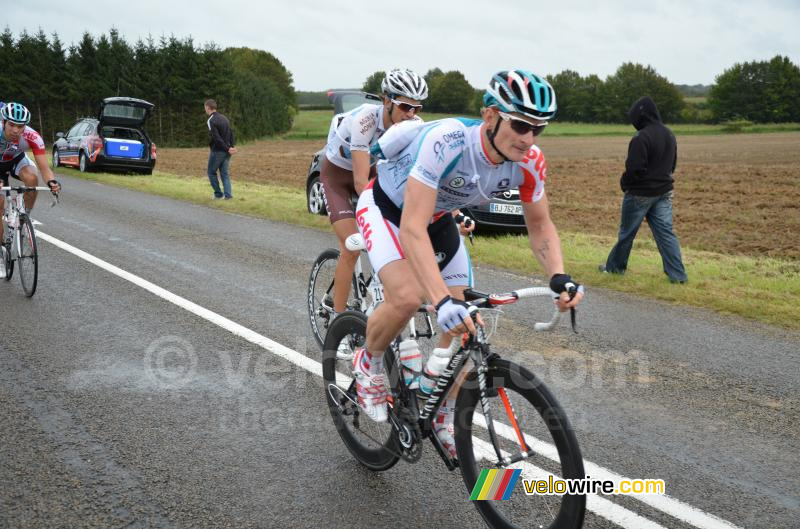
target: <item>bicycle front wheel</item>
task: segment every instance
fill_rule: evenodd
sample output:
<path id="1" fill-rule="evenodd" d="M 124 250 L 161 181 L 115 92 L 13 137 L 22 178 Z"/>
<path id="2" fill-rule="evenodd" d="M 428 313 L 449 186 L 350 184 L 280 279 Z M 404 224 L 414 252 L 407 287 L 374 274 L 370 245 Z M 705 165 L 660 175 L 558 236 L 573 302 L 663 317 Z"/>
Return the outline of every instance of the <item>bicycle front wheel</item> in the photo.
<path id="1" fill-rule="evenodd" d="M 343 356 L 342 351 L 346 349 L 352 352 L 356 348 L 365 346 L 367 317 L 359 311 L 347 311 L 337 316 L 327 333 L 324 345 L 322 367 L 325 393 L 330 412 L 338 432 L 349 451 L 359 462 L 371 470 L 382 471 L 392 467 L 399 459 L 395 433 L 390 423 L 376 423 L 362 412 L 357 402 L 355 383 L 352 374 L 352 354 Z"/>
<path id="2" fill-rule="evenodd" d="M 18 233 L 20 254 L 17 259 L 19 271 L 19 275 L 24 293 L 28 297 L 32 297 L 36 291 L 38 275 L 38 254 L 34 228 L 29 216 L 27 215 L 20 215 L 20 228 Z"/>
<path id="3" fill-rule="evenodd" d="M 488 406 L 495 433 L 494 443 L 487 428 L 486 409 L 481 401 L 476 372 L 472 371 L 459 392 L 456 405 L 455 440 L 462 475 L 473 502 L 488 525 L 493 528 L 522 528 L 577 529 L 583 525 L 586 495 L 527 495 L 524 481 L 547 480 L 552 474 L 553 480 L 585 478 L 582 458 L 574 432 L 563 410 L 541 381 L 525 368 L 498 358 L 490 363 L 487 374 Z M 503 486 L 506 470 L 520 469 L 514 488 Z M 530 456 L 511 465 L 499 464 L 500 458 L 513 458 L 525 452 Z"/>

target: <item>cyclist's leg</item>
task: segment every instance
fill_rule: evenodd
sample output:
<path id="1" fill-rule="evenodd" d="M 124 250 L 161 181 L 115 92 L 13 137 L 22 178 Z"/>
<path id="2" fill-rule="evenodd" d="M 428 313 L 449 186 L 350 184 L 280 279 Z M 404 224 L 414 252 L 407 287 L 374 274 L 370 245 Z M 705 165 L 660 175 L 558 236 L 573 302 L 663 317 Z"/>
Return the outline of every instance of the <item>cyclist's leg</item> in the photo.
<path id="1" fill-rule="evenodd" d="M 345 243 L 346 238 L 356 232 L 355 215 L 351 198 L 355 193 L 352 172 L 333 164 L 325 157 L 322 161 L 320 169 L 320 181 L 322 185 L 324 203 L 335 232 L 339 241 L 340 256 L 336 266 L 334 278 L 334 311 L 339 312 L 346 310 L 346 304 L 351 284 L 351 279 L 359 253 L 347 250 Z"/>
<path id="2" fill-rule="evenodd" d="M 399 228 L 384 218 L 380 209 L 375 203 L 372 189 L 369 185 L 362 194 L 357 205 L 357 224 L 360 232 L 364 238 L 373 271 L 379 276 L 384 288 L 384 300 L 369 317 L 367 325 L 366 348 L 356 353 L 353 372 L 360 405 L 373 420 L 380 422 L 387 420 L 386 393 L 383 376 L 384 371 L 383 358 L 386 349 L 418 309 L 422 299 L 422 290 L 400 248 L 398 236 Z"/>
<path id="3" fill-rule="evenodd" d="M 422 288 L 415 276 L 409 262 L 403 258 L 384 265 L 379 272 L 379 277 L 383 285 L 385 301 L 378 306 L 368 319 L 367 332 L 367 348 L 374 356 L 381 357 L 386 349 L 402 330 L 417 310 L 422 302 L 424 297 Z"/>
<path id="4" fill-rule="evenodd" d="M 350 218 L 343 218 L 333 223 L 333 228 L 339 241 L 340 256 L 337 262 L 334 277 L 334 287 L 333 291 L 334 307 L 335 312 L 339 313 L 345 311 L 349 293 L 352 283 L 351 279 L 359 256 L 359 250 L 354 252 L 347 249 L 345 243 L 346 238 L 358 231 L 356 226 L 355 217 Z"/>
<path id="5" fill-rule="evenodd" d="M 22 181 L 25 186 L 34 187 L 38 184 L 38 171 L 31 161 L 24 155 L 16 165 L 14 172 L 15 177 Z M 23 199 L 25 204 L 26 210 L 31 211 L 35 203 L 37 196 L 37 191 L 32 191 L 34 192 L 25 193 Z"/>

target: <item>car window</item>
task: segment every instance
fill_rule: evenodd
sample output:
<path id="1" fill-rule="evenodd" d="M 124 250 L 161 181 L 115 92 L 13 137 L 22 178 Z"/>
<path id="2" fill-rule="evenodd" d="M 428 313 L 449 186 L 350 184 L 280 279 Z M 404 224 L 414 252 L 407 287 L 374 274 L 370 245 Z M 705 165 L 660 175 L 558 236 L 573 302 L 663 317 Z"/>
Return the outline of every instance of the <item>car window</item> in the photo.
<path id="1" fill-rule="evenodd" d="M 146 112 L 146 108 L 139 106 L 133 106 L 114 104 L 106 104 L 103 110 L 103 116 L 113 118 L 113 117 L 140 120 L 144 119 Z"/>
<path id="2" fill-rule="evenodd" d="M 81 122 L 79 122 L 71 128 L 67 134 L 67 137 L 77 137 L 79 136 L 79 132 L 83 127 L 85 123 Z"/>
<path id="3" fill-rule="evenodd" d="M 342 112 L 347 112 L 363 104 L 368 103 L 375 104 L 380 102 L 373 97 L 368 97 L 364 94 L 345 94 L 341 96 Z"/>

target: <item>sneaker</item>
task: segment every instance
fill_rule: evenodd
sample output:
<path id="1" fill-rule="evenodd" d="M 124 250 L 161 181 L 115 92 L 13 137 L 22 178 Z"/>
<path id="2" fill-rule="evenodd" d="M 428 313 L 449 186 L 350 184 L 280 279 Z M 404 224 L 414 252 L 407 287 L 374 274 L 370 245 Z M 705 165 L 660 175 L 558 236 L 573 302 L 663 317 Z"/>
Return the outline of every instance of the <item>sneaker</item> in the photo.
<path id="1" fill-rule="evenodd" d="M 598 271 L 602 273 L 612 274 L 619 275 L 624 275 L 624 270 L 621 271 L 617 270 L 608 270 L 605 264 L 602 264 L 598 266 Z"/>
<path id="2" fill-rule="evenodd" d="M 434 422 L 434 432 L 444 449 L 448 451 L 451 457 L 455 459 L 457 456 L 454 435 L 454 412 L 455 414 L 454 402 L 451 403 L 451 398 L 440 407 Z"/>
<path id="3" fill-rule="evenodd" d="M 218 196 L 214 195 L 213 198 L 213 200 L 219 200 L 223 198 L 222 196 Z"/>
<path id="4" fill-rule="evenodd" d="M 353 361 L 353 376 L 356 381 L 356 387 L 359 405 L 362 409 L 373 421 L 381 423 L 388 421 L 387 402 L 388 393 L 384 381 L 384 374 L 370 374 L 369 369 L 365 369 L 364 362 L 369 360 L 363 357 L 368 354 L 365 348 L 358 348 L 355 353 Z"/>
<path id="5" fill-rule="evenodd" d="M 229 200 L 233 198 L 232 196 L 226 196 L 225 195 L 224 200 Z"/>

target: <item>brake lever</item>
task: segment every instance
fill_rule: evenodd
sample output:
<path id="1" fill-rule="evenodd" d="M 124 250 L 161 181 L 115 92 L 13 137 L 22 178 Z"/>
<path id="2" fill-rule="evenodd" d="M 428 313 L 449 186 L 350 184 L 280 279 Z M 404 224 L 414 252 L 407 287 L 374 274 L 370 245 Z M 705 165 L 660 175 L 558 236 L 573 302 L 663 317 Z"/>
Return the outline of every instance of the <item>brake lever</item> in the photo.
<path id="1" fill-rule="evenodd" d="M 570 312 L 571 326 L 574 333 L 577 334 L 578 332 L 576 322 L 576 310 L 574 307 L 570 307 Z M 568 290 L 569 298 L 571 301 L 577 293 L 577 288 L 573 286 L 573 287 Z"/>

